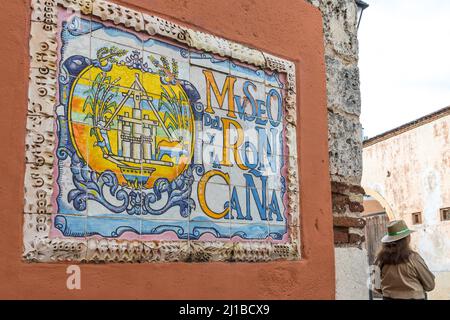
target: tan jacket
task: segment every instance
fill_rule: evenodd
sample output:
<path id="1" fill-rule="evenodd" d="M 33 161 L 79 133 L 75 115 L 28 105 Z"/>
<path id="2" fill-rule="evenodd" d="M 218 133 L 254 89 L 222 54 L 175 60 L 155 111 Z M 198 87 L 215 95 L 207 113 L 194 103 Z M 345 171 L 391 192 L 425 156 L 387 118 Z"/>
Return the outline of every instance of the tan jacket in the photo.
<path id="1" fill-rule="evenodd" d="M 425 262 L 418 253 L 415 252 L 410 255 L 409 261 L 405 263 L 397 265 L 383 265 L 381 272 L 381 291 L 384 297 L 396 299 L 425 299 L 425 292 L 434 290 L 435 285 L 434 276 L 428 268 Z"/>

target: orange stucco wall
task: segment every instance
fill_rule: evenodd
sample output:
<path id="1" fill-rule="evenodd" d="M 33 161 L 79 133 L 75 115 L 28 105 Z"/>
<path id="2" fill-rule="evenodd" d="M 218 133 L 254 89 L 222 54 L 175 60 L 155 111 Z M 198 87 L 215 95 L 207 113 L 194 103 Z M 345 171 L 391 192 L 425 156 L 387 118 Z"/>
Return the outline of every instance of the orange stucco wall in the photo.
<path id="1" fill-rule="evenodd" d="M 272 53 L 296 62 L 299 125 L 297 130 L 300 155 L 299 166 L 301 189 L 302 260 L 295 262 L 276 262 L 257 264 L 246 263 L 100 264 L 81 264 L 81 290 L 66 290 L 66 264 L 30 264 L 22 261 L 23 186 L 25 153 L 25 132 L 29 59 L 28 55 L 30 0 L 0 1 L 0 26 L 3 48 L 0 52 L 0 103 L 2 110 L 0 121 L 0 170 L 2 177 L 0 188 L 0 298 L 69 298 L 210 299 L 230 298 L 241 299 L 333 299 L 335 294 L 334 260 L 330 190 L 328 166 L 327 124 L 324 53 L 321 15 L 319 11 L 304 1 L 280 0 L 213 0 L 209 1 L 199 0 L 180 1 L 172 0 L 125 0 L 116 2 L 165 17 L 176 22 Z"/>

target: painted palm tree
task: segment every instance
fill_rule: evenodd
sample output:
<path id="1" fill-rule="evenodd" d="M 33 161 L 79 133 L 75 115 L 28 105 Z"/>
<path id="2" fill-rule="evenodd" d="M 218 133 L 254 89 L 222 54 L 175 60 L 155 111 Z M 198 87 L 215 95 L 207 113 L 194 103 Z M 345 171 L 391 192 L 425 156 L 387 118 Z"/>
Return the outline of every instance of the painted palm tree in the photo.
<path id="1" fill-rule="evenodd" d="M 180 92 L 178 97 L 172 86 L 178 84 L 179 71 L 178 62 L 173 58 L 170 65 L 168 58 L 161 56 L 160 61 L 150 55 L 150 60 L 155 67 L 156 67 L 161 79 L 161 94 L 157 111 L 164 114 L 163 120 L 163 124 L 171 133 L 172 137 L 178 136 L 176 138 L 179 142 L 182 138 L 182 134 L 183 130 L 187 130 L 189 128 L 188 117 L 189 108 L 185 108 L 190 104 L 187 96 L 184 92 Z"/>
<path id="2" fill-rule="evenodd" d="M 116 86 L 120 80 L 120 78 L 112 79 L 106 72 L 102 72 L 97 75 L 89 89 L 84 92 L 87 94 L 83 107 L 83 112 L 86 112 L 85 120 L 90 119 L 92 122 L 92 127 L 90 133 L 91 136 L 95 136 L 97 141 L 97 145 L 102 148 L 102 151 L 107 154 L 111 153 L 111 149 L 107 133 L 108 127 L 106 124 L 108 123 L 108 116 L 111 117 L 117 107 L 117 103 L 115 100 L 119 93 Z M 113 46 L 109 48 L 102 48 L 97 51 L 97 63 L 100 65 L 106 65 L 118 62 L 118 58 L 126 54 L 126 50 L 120 50 Z"/>
<path id="3" fill-rule="evenodd" d="M 182 130 L 185 130 L 189 127 L 188 118 L 185 113 L 187 112 L 188 99 L 184 92 L 180 92 L 178 97 L 171 86 L 161 86 L 162 91 L 158 107 L 158 111 L 164 114 L 163 120 L 165 125 L 172 134 L 172 136 L 180 135 Z"/>

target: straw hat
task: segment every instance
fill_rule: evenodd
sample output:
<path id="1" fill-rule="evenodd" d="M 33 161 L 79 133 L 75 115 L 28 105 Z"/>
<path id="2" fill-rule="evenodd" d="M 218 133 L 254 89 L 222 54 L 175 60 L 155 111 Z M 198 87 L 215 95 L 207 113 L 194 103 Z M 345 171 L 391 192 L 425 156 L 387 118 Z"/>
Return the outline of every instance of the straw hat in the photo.
<path id="1" fill-rule="evenodd" d="M 397 241 L 404 238 L 408 236 L 415 231 L 409 229 L 404 220 L 397 220 L 389 223 L 387 229 L 388 227 L 388 231 L 386 235 L 382 238 L 381 242 L 384 243 L 388 243 Z"/>

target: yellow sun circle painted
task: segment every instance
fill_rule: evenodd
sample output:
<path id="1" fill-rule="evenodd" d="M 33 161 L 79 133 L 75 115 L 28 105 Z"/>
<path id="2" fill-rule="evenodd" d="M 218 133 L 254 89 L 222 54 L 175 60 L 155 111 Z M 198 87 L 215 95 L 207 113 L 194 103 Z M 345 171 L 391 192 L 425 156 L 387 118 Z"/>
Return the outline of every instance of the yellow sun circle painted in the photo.
<path id="1" fill-rule="evenodd" d="M 71 140 L 78 155 L 87 163 L 89 168 L 99 174 L 108 170 L 116 174 L 119 184 L 133 188 L 152 188 L 157 179 L 162 178 L 172 181 L 186 169 L 193 153 L 194 129 L 194 119 L 187 94 L 177 79 L 163 77 L 158 74 L 146 72 L 123 65 L 113 64 L 111 69 L 105 73 L 99 67 L 89 66 L 75 79 L 68 97 L 68 123 Z"/>

